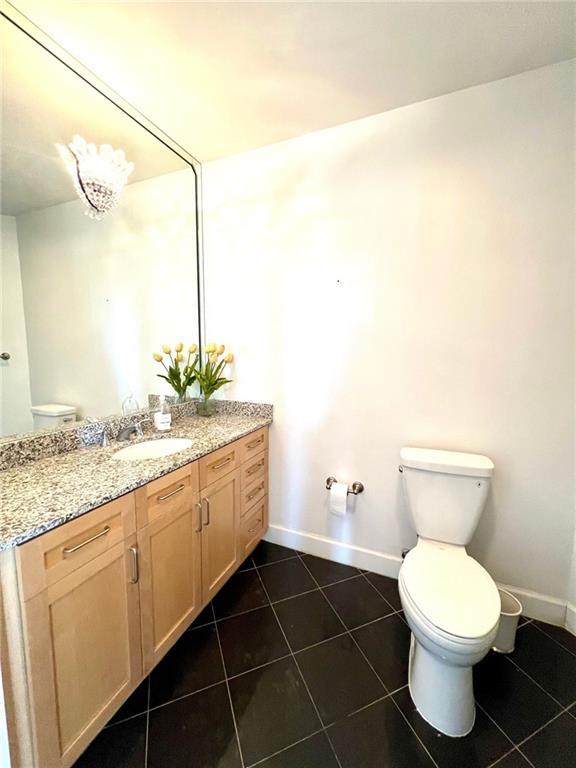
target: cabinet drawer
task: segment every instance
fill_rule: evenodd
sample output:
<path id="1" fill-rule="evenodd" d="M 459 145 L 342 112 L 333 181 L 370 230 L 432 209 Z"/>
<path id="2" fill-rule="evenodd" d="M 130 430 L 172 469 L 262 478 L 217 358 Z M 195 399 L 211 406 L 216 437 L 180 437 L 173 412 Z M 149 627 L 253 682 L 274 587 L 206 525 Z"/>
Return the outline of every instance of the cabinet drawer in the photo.
<path id="1" fill-rule="evenodd" d="M 267 526 L 267 496 L 255 505 L 241 522 L 238 541 L 239 547 L 238 558 L 242 561 L 253 550 L 265 531 Z"/>
<path id="2" fill-rule="evenodd" d="M 268 427 L 264 427 L 248 435 L 240 440 L 241 448 L 241 462 L 243 463 L 262 451 L 267 449 L 268 445 Z"/>
<path id="3" fill-rule="evenodd" d="M 245 487 L 259 479 L 265 477 L 267 473 L 268 455 L 267 450 L 251 458 L 241 466 L 241 489 L 243 490 Z"/>
<path id="4" fill-rule="evenodd" d="M 199 488 L 198 475 L 198 463 L 194 462 L 153 481 L 136 491 L 136 505 L 137 525 L 139 529 L 166 515 L 190 510 L 198 500 L 197 496 Z"/>
<path id="5" fill-rule="evenodd" d="M 262 500 L 263 497 L 267 495 L 268 489 L 268 479 L 266 475 L 254 481 L 243 489 L 241 491 L 241 518 L 248 514 L 252 507 Z"/>
<path id="6" fill-rule="evenodd" d="M 134 494 L 130 493 L 104 505 L 36 538 L 18 548 L 18 558 L 22 599 L 27 600 L 119 543 L 135 532 L 135 503 Z"/>
<path id="7" fill-rule="evenodd" d="M 199 462 L 200 488 L 204 489 L 212 483 L 238 468 L 240 464 L 240 440 L 215 451 L 200 459 Z"/>

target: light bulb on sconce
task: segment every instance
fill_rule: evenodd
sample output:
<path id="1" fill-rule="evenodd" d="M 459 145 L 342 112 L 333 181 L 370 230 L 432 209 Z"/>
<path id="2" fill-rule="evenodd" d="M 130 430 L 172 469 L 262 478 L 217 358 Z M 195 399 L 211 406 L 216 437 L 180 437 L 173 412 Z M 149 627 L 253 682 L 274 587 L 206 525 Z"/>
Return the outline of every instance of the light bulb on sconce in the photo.
<path id="1" fill-rule="evenodd" d="M 100 220 L 118 205 L 121 192 L 134 168 L 134 164 L 126 160 L 124 153 L 121 149 L 114 150 L 109 144 L 103 144 L 98 148 L 93 144 L 89 144 L 80 135 L 75 135 L 69 145 L 55 144 L 72 178 L 76 192 L 87 208 L 85 212 L 91 219 Z"/>

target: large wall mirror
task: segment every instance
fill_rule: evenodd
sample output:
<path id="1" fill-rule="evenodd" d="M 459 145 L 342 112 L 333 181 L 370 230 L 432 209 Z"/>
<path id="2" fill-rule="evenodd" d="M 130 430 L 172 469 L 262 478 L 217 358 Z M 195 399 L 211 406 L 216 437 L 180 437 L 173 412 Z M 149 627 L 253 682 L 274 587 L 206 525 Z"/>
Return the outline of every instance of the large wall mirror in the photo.
<path id="1" fill-rule="evenodd" d="M 130 395 L 144 407 L 150 394 L 167 393 L 151 354 L 167 343 L 200 341 L 196 166 L 190 156 L 177 150 L 70 67 L 68 63 L 6 17 L 0 18 L 4 66 L 2 75 L 0 325 L 0 437 L 28 432 L 47 422 L 33 417 L 39 406 L 54 404 L 70 406 L 74 418 L 101 417 L 121 411 L 123 401 Z M 96 157 L 76 136 L 99 149 L 104 144 L 121 151 L 133 167 L 128 177 L 121 156 L 105 149 Z"/>

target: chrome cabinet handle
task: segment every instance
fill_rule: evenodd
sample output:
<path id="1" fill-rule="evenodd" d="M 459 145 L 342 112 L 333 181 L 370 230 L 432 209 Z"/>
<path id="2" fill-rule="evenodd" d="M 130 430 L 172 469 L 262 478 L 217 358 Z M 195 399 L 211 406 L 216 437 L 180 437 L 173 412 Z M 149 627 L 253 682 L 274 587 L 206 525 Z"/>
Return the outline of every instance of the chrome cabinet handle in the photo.
<path id="1" fill-rule="evenodd" d="M 158 496 L 157 499 L 158 502 L 162 502 L 180 492 L 186 487 L 185 484 L 181 484 L 181 485 L 171 492 L 162 496 Z"/>
<path id="2" fill-rule="evenodd" d="M 250 449 L 255 447 L 261 443 L 263 441 L 264 437 L 262 434 L 260 437 L 250 443 L 247 444 L 247 448 Z"/>
<path id="3" fill-rule="evenodd" d="M 251 500 L 256 496 L 257 496 L 260 491 L 264 489 L 264 483 L 262 483 L 253 491 L 254 492 L 246 497 L 246 501 L 250 501 Z"/>
<path id="4" fill-rule="evenodd" d="M 195 505 L 198 511 L 198 527 L 195 529 L 199 534 L 202 530 L 203 524 L 202 513 L 203 507 L 201 502 L 197 502 L 196 505 Z"/>
<path id="5" fill-rule="evenodd" d="M 246 474 L 250 476 L 251 475 L 255 473 L 258 469 L 264 466 L 264 459 L 261 459 L 258 463 L 254 465 L 246 471 Z"/>
<path id="6" fill-rule="evenodd" d="M 222 461 L 220 463 L 211 465 L 210 468 L 211 470 L 215 470 L 219 469 L 223 467 L 233 459 L 232 455 L 229 455 Z"/>
<path id="7" fill-rule="evenodd" d="M 10 353 L 6 352 L 2 352 L 1 354 L 0 352 L 0 359 L 4 361 L 7 361 L 11 359 L 11 357 Z"/>
<path id="8" fill-rule="evenodd" d="M 129 581 L 134 584 L 138 583 L 139 579 L 139 562 L 138 551 L 137 547 L 133 546 L 129 548 L 129 550 L 132 556 L 132 575 Z"/>
<path id="9" fill-rule="evenodd" d="M 77 545 L 73 547 L 64 547 L 62 551 L 64 557 L 73 554 L 84 547 L 109 533 L 110 529 L 110 526 L 105 526 L 104 529 L 97 534 L 89 538 Z"/>
<path id="10" fill-rule="evenodd" d="M 205 526 L 209 526 L 210 524 L 210 498 L 206 497 L 202 499 L 202 502 L 205 502 L 206 512 L 206 519 L 202 521 L 202 525 Z"/>

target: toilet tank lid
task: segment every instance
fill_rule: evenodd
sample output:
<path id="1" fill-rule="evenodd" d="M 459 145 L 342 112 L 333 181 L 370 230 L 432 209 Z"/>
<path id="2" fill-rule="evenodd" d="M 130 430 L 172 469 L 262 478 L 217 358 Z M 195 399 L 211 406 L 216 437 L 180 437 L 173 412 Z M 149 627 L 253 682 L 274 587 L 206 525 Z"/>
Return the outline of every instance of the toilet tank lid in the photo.
<path id="1" fill-rule="evenodd" d="M 406 467 L 442 473 L 484 477 L 490 477 L 494 469 L 494 463 L 487 457 L 482 455 L 444 450 L 409 447 L 403 447 L 400 454 L 402 464 Z"/>
<path id="2" fill-rule="evenodd" d="M 37 415 L 52 416 L 56 417 L 59 416 L 70 415 L 76 413 L 76 407 L 68 405 L 62 404 L 51 403 L 31 407 L 31 412 Z"/>

